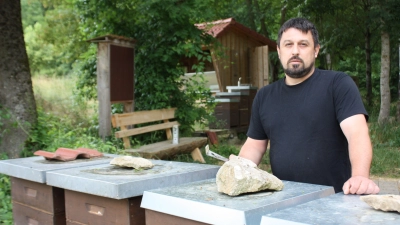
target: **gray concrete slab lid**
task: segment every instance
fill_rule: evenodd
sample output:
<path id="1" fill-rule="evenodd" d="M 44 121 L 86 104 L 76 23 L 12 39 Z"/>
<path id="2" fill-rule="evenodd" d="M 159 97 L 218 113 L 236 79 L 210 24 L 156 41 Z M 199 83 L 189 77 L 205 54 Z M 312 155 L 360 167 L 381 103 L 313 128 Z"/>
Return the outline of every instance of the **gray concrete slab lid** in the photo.
<path id="1" fill-rule="evenodd" d="M 274 192 L 266 191 L 241 195 L 233 197 L 218 192 L 215 180 L 215 178 L 183 185 L 146 191 L 144 192 L 141 207 L 147 209 L 209 224 L 252 225 L 260 225 L 261 217 L 267 213 L 282 209 L 334 194 L 334 191 L 332 187 L 287 181 L 283 181 L 285 186 L 283 190 Z"/>
<path id="2" fill-rule="evenodd" d="M 218 92 L 217 94 L 216 92 L 216 97 L 223 96 L 235 96 L 248 95 L 248 94 L 240 92 Z"/>
<path id="3" fill-rule="evenodd" d="M 189 163 L 158 160 L 151 160 L 155 166 L 147 170 L 135 170 L 131 168 L 127 169 L 105 164 L 92 166 L 53 171 L 47 173 L 47 184 L 53 186 L 74 191 L 116 199 L 123 199 L 143 195 L 144 191 L 157 188 L 173 186 L 206 179 L 214 178 L 220 166 L 194 163 Z"/>
<path id="4" fill-rule="evenodd" d="M 244 84 L 241 84 L 241 86 L 227 86 L 225 87 L 229 90 L 236 90 L 251 89 L 257 89 L 257 87 Z"/>
<path id="5" fill-rule="evenodd" d="M 40 183 L 46 183 L 46 172 L 61 169 L 100 164 L 106 164 L 110 162 L 116 155 L 110 154 L 104 154 L 104 156 L 96 158 L 88 159 L 78 159 L 71 161 L 65 162 L 54 160 L 47 160 L 41 156 L 36 156 L 23 158 L 0 160 L 0 173 L 5 174 L 10 176 L 27 180 Z"/>
<path id="6" fill-rule="evenodd" d="M 351 225 L 356 225 L 363 224 L 368 225 L 373 224 L 396 225 L 400 224 L 400 213 L 394 212 L 387 212 L 376 210 L 371 207 L 361 200 L 360 199 L 360 195 L 345 195 L 342 193 L 337 193 L 337 194 L 309 202 L 286 209 L 266 214 L 262 218 L 261 225 L 268 225 L 275 221 L 280 220 L 286 222 L 283 224 L 294 225 L 299 223 L 306 224 L 313 224 L 336 225 L 342 224 Z"/>
<path id="7" fill-rule="evenodd" d="M 235 99 L 223 98 L 215 98 L 215 102 L 239 102 L 239 99 Z"/>

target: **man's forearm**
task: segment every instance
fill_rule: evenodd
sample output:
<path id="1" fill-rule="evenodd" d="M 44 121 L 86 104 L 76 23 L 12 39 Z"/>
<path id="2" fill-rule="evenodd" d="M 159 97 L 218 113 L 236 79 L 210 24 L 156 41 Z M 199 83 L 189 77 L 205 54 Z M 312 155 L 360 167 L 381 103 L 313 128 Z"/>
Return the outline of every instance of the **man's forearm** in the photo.
<path id="1" fill-rule="evenodd" d="M 359 114 L 348 118 L 342 121 L 340 125 L 348 141 L 349 153 L 352 169 L 352 176 L 358 176 L 369 177 L 369 172 L 372 159 L 372 147 L 369 135 L 369 130 L 364 115 Z"/>
<path id="2" fill-rule="evenodd" d="M 353 143 L 349 143 L 349 153 L 352 169 L 352 176 L 363 176 L 368 178 L 369 176 L 370 169 L 372 158 L 372 148 L 369 137 L 364 135 L 364 137 L 356 137 L 357 141 L 355 140 L 351 142 Z"/>
<path id="3" fill-rule="evenodd" d="M 268 144 L 268 140 L 256 140 L 249 138 L 248 138 L 242 147 L 238 156 L 248 159 L 252 161 L 258 165 L 260 163 L 263 156 L 266 150 L 267 144 Z"/>

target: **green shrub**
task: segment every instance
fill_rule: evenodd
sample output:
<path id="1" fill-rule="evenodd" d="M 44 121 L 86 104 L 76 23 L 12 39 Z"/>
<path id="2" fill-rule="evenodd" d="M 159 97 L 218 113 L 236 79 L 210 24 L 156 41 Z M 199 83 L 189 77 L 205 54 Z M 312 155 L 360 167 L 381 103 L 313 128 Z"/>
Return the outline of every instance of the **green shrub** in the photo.
<path id="1" fill-rule="evenodd" d="M 12 206 L 11 195 L 11 189 L 10 178 L 4 174 L 0 174 L 0 224 L 4 224 L 6 225 L 10 224 L 13 224 Z M 1 156 L 0 154 L 0 159 L 3 160 L 7 159 L 7 158 L 6 154 L 2 154 Z"/>

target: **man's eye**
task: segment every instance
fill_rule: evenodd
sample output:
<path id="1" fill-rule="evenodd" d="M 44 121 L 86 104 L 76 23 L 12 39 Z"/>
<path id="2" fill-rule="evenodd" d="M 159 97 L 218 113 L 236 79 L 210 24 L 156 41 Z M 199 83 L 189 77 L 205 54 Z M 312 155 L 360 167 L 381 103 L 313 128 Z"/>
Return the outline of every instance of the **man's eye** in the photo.
<path id="1" fill-rule="evenodd" d="M 285 44 L 285 46 L 291 46 L 292 44 L 293 43 L 289 43 Z"/>

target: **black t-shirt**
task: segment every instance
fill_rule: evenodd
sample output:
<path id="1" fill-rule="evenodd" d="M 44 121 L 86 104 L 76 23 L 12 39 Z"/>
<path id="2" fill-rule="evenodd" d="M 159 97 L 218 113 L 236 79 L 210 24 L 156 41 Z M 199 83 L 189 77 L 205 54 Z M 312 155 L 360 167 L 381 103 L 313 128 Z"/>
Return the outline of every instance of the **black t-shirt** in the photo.
<path id="1" fill-rule="evenodd" d="M 258 92 L 253 102 L 250 126 L 247 135 L 251 138 L 259 140 L 270 139 L 270 160 L 273 174 L 279 178 L 285 180 L 333 186 L 336 192 L 340 192 L 344 183 L 351 175 L 351 167 L 348 150 L 348 142 L 340 127 L 340 122 L 349 117 L 358 114 L 364 114 L 367 120 L 368 115 L 364 107 L 359 91 L 353 80 L 346 74 L 341 72 L 320 70 L 316 69 L 313 75 L 303 82 L 297 85 L 291 86 L 286 85 L 284 78 L 264 87 Z"/>

